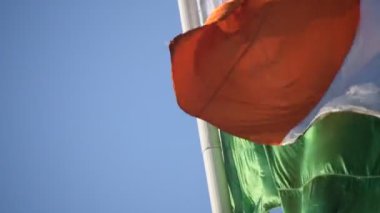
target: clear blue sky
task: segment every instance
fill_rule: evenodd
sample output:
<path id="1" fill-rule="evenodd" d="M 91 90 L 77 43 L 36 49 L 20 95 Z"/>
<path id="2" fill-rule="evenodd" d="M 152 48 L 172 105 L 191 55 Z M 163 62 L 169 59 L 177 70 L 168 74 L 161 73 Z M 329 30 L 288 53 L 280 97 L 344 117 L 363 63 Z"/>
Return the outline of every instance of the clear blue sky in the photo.
<path id="1" fill-rule="evenodd" d="M 168 42 L 181 31 L 178 10 L 176 1 L 133 0 L 0 0 L 0 212 L 9 213 L 124 213 L 169 212 L 196 213 L 211 212 L 195 120 L 181 111 L 177 107 L 172 89 Z"/>
<path id="2" fill-rule="evenodd" d="M 206 183 L 195 120 L 179 110 L 176 104 L 172 89 L 168 43 L 181 29 L 176 1 L 133 0 L 0 0 L 0 195 L 0 213 L 98 213 L 180 212 L 187 213 L 210 212 Z"/>

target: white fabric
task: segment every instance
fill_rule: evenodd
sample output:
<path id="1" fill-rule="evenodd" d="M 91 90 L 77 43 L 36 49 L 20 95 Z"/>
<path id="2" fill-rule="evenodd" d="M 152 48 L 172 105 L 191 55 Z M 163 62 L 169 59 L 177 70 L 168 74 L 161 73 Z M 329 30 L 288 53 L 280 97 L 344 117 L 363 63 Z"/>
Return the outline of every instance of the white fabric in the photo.
<path id="1" fill-rule="evenodd" d="M 293 143 L 299 136 L 303 134 L 312 123 L 322 117 L 330 113 L 346 111 L 351 111 L 380 117 L 380 0 L 361 0 L 361 14 L 357 34 L 352 47 L 335 79 L 322 99 L 319 103 L 305 119 L 292 129 L 283 141 L 283 144 Z"/>

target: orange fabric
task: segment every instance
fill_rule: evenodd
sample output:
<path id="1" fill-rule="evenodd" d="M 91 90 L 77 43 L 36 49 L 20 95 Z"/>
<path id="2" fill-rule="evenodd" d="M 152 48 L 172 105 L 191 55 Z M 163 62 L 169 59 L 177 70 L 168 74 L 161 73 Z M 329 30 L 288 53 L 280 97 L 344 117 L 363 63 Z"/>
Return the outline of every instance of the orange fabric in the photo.
<path id="1" fill-rule="evenodd" d="M 303 119 L 319 101 L 326 91 L 340 68 L 353 42 L 358 24 L 360 0 L 244 0 L 225 3 L 213 13 L 205 26 L 176 37 L 170 45 L 172 65 L 172 75 L 178 103 L 183 110 L 192 115 L 201 118 L 234 135 L 264 144 L 279 144 L 289 131 Z"/>

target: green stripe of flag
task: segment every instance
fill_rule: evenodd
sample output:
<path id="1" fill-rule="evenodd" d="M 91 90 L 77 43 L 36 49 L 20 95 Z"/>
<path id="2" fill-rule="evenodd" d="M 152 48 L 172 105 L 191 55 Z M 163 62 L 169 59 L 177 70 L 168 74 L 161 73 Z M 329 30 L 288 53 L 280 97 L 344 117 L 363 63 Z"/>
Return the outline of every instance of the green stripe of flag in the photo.
<path id="1" fill-rule="evenodd" d="M 234 212 L 253 212 L 257 213 L 266 212 L 273 207 L 282 205 L 285 213 L 302 213 L 371 212 L 378 212 L 380 207 L 380 118 L 348 112 L 331 114 L 315 122 L 296 143 L 285 146 L 269 146 L 257 145 L 246 140 L 235 137 L 223 132 L 221 133 L 222 145 L 226 170 Z"/>

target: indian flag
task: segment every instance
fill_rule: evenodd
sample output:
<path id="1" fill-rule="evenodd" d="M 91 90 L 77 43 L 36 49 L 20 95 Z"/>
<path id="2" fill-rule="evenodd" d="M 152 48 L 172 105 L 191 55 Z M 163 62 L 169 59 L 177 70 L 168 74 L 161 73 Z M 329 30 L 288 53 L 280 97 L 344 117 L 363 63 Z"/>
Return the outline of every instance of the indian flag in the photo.
<path id="1" fill-rule="evenodd" d="M 380 212 L 380 43 L 380 0 L 236 0 L 226 2 L 213 12 L 204 26 L 179 36 L 171 44 L 173 80 L 178 103 L 182 109 L 192 115 L 206 120 L 220 128 L 220 139 L 233 212 L 246 212 L 261 213 L 280 206 L 288 213 Z"/>

